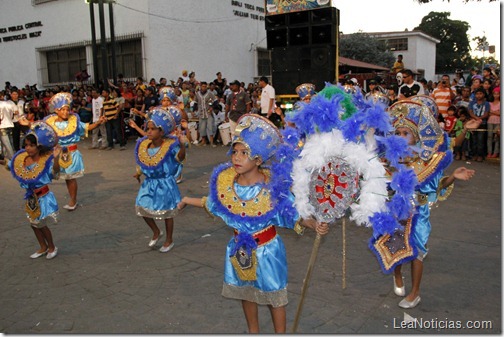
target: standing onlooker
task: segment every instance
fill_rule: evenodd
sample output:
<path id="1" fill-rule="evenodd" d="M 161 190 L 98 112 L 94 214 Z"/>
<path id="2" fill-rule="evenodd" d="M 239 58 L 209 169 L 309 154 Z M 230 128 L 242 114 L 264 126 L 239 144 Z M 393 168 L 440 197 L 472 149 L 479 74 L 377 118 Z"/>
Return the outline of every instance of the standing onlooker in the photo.
<path id="1" fill-rule="evenodd" d="M 237 124 L 238 119 L 244 114 L 249 113 L 251 109 L 251 101 L 249 96 L 244 90 L 240 88 L 240 82 L 236 80 L 230 84 L 230 88 L 231 92 L 226 99 L 226 121 L 229 121 L 230 127 L 231 135 L 233 135 Z"/>
<path id="2" fill-rule="evenodd" d="M 259 81 L 259 85 L 262 89 L 260 103 L 261 101 L 261 115 L 265 116 L 269 118 L 272 113 L 274 113 L 275 103 L 275 89 L 270 85 L 267 77 L 262 76 Z"/>
<path id="3" fill-rule="evenodd" d="M 18 120 L 24 116 L 24 100 L 20 99 L 18 90 L 16 87 L 12 87 L 10 97 L 12 98 L 10 100 L 13 104 L 15 108 L 13 115 L 13 119 L 12 119 L 14 126 L 12 130 L 12 145 L 15 153 L 20 150 L 21 134 L 21 126 Z"/>
<path id="4" fill-rule="evenodd" d="M 197 103 L 199 123 L 199 130 L 200 140 L 197 145 L 206 145 L 206 138 L 207 136 L 212 147 L 216 147 L 214 140 L 215 129 L 213 112 L 212 111 L 212 104 L 216 101 L 216 97 L 209 91 L 207 90 L 208 88 L 207 82 L 203 81 L 201 84 L 201 89 L 196 93 L 195 98 L 196 103 Z"/>
<path id="5" fill-rule="evenodd" d="M 456 87 L 461 89 L 461 88 L 465 86 L 465 79 L 463 75 L 463 71 L 461 70 L 456 70 L 455 74 L 456 86 Z"/>
<path id="6" fill-rule="evenodd" d="M 410 69 L 406 69 L 401 71 L 403 83 L 399 88 L 398 93 L 398 100 L 402 100 L 412 96 L 419 95 L 424 95 L 425 93 L 422 85 L 418 82 L 413 79 L 413 73 Z"/>
<path id="7" fill-rule="evenodd" d="M 0 142 L 2 146 L 2 152 L 5 158 L 12 159 L 14 153 L 12 145 L 12 129 L 14 128 L 14 124 L 12 120 L 14 111 L 14 106 L 12 102 L 0 100 Z"/>
<path id="8" fill-rule="evenodd" d="M 485 99 L 485 92 L 483 88 L 478 88 L 475 92 L 475 101 L 471 101 L 469 105 L 469 113 L 472 118 L 481 121 L 479 128 L 482 129 L 487 129 L 487 120 L 489 116 L 490 109 L 490 105 Z M 487 134 L 486 132 L 480 131 L 479 130 L 475 132 L 474 143 L 475 150 L 473 151 L 476 156 L 476 162 L 482 162 L 485 155 L 484 151 L 485 143 L 486 143 L 485 138 Z"/>
<path id="9" fill-rule="evenodd" d="M 457 108 L 463 106 L 466 108 L 468 108 L 470 101 L 470 97 L 471 91 L 470 87 L 464 86 L 461 90 L 461 95 L 455 98 L 454 103 Z"/>
<path id="10" fill-rule="evenodd" d="M 98 93 L 97 89 L 92 89 L 91 96 L 92 94 L 92 122 L 95 123 L 99 122 L 100 118 L 103 114 L 103 97 Z M 108 143 L 107 138 L 106 126 L 104 124 L 100 124 L 99 126 L 92 131 L 92 140 L 90 149 L 98 149 L 99 145 L 99 134 L 101 134 L 102 144 L 101 149 L 105 149 Z"/>
<path id="11" fill-rule="evenodd" d="M 495 158 L 499 156 L 500 148 L 499 140 L 497 132 L 500 128 L 500 111 L 501 107 L 500 100 L 500 87 L 493 88 L 493 100 L 490 104 L 490 112 L 488 120 L 487 139 L 487 158 Z"/>
<path id="12" fill-rule="evenodd" d="M 125 100 L 122 96 L 119 89 L 115 88 L 111 88 L 111 96 L 116 102 L 118 107 L 116 115 L 116 118 L 111 120 L 113 129 L 113 133 L 115 136 L 120 146 L 120 150 L 125 150 L 126 141 L 125 137 L 124 128 L 124 114 L 123 109 L 124 111 Z"/>
<path id="13" fill-rule="evenodd" d="M 470 120 L 470 116 L 466 107 L 462 106 L 458 110 L 458 118 L 455 124 L 454 131 L 456 139 L 464 130 L 464 125 Z M 471 132 L 466 132 L 464 139 L 461 144 L 454 147 L 455 160 L 461 160 L 466 161 L 466 154 L 468 151 L 468 146 L 471 136 Z"/>
<path id="14" fill-rule="evenodd" d="M 146 92 L 145 90 L 144 107 L 144 112 L 147 113 L 150 109 L 155 107 L 159 105 L 159 102 L 157 94 L 157 90 L 153 87 L 147 87 Z"/>
<path id="15" fill-rule="evenodd" d="M 483 81 L 482 86 L 485 91 L 485 98 L 487 102 L 491 103 L 493 100 L 494 99 L 493 94 L 493 85 L 492 87 L 493 82 L 491 79 L 485 78 Z"/>
<path id="16" fill-rule="evenodd" d="M 444 118 L 444 124 L 445 122 L 444 131 L 447 132 L 451 137 L 452 135 L 452 131 L 454 127 L 457 120 L 456 113 L 456 107 L 452 105 L 448 109 L 446 118 Z"/>
<path id="17" fill-rule="evenodd" d="M 473 77 L 479 74 L 479 69 L 477 67 L 473 67 L 470 69 L 470 73 L 467 77 L 465 81 L 465 85 L 469 87 L 471 87 L 472 83 Z"/>
<path id="18" fill-rule="evenodd" d="M 401 54 L 400 53 L 397 57 L 397 61 L 395 61 L 395 62 L 392 69 L 393 72 L 396 73 L 402 72 L 405 68 L 405 66 L 403 62 L 403 55 Z"/>
<path id="19" fill-rule="evenodd" d="M 224 93 L 225 88 L 226 90 L 227 83 L 226 79 L 222 77 L 222 73 L 221 72 L 217 72 L 216 74 L 217 78 L 212 82 L 216 85 L 216 89 L 217 91 L 219 96 L 222 96 Z"/>
<path id="20" fill-rule="evenodd" d="M 429 89 L 427 80 L 424 78 L 420 78 L 418 82 L 423 86 L 424 92 L 427 96 L 428 95 L 430 94 L 430 90 Z"/>
<path id="21" fill-rule="evenodd" d="M 448 115 L 448 111 L 447 113 L 448 108 L 452 105 L 452 101 L 455 97 L 454 93 L 450 87 L 450 80 L 448 75 L 444 74 L 436 89 L 432 92 L 431 96 L 435 101 L 439 109 L 439 113 L 443 115 L 445 119 Z"/>
<path id="22" fill-rule="evenodd" d="M 106 150 L 112 150 L 114 146 L 114 137 L 113 130 L 116 128 L 111 124 L 117 119 L 118 109 L 118 105 L 114 97 L 110 96 L 110 91 L 107 89 L 103 89 L 102 93 L 103 99 L 103 105 L 102 109 L 103 111 L 103 115 L 107 118 L 108 122 L 106 124 L 106 132 L 108 143 Z"/>

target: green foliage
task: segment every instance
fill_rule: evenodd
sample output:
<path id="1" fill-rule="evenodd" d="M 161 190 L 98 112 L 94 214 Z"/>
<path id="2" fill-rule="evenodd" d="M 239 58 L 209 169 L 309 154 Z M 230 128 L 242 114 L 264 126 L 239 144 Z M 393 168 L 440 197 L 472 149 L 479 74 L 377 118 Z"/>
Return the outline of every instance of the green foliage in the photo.
<path id="1" fill-rule="evenodd" d="M 393 64 L 395 60 L 393 53 L 389 51 L 385 43 L 363 32 L 360 32 L 346 35 L 340 39 L 339 50 L 340 57 L 341 56 L 390 68 Z"/>
<path id="2" fill-rule="evenodd" d="M 441 73 L 453 71 L 455 69 L 467 69 L 472 61 L 470 53 L 471 50 L 467 32 L 470 27 L 468 23 L 464 21 L 454 20 L 449 19 L 450 12 L 431 12 L 423 18 L 419 26 L 415 27 L 414 30 L 419 30 L 441 41 L 436 47 L 436 73 Z"/>

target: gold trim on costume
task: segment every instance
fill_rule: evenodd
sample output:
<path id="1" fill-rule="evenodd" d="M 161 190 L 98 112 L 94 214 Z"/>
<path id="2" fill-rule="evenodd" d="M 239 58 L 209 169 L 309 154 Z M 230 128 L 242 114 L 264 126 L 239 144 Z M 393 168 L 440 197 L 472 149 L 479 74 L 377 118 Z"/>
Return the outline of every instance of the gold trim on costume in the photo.
<path id="1" fill-rule="evenodd" d="M 433 154 L 432 158 L 428 161 L 423 160 L 418 157 L 414 160 L 408 163 L 406 163 L 409 167 L 413 169 L 418 178 L 418 183 L 422 182 L 426 179 L 431 176 L 431 175 L 437 168 L 440 163 L 447 154 L 443 152 L 438 152 Z"/>
<path id="2" fill-rule="evenodd" d="M 437 200 L 440 201 L 445 201 L 451 194 L 454 188 L 454 183 L 453 183 L 446 187 L 446 192 L 442 196 L 441 193 L 442 189 L 441 186 L 443 186 L 444 181 L 450 177 L 447 176 L 441 177 L 437 191 Z"/>
<path id="3" fill-rule="evenodd" d="M 50 154 L 45 155 L 41 156 L 38 162 L 36 162 L 32 169 L 28 169 L 25 165 L 25 161 L 28 156 L 28 153 L 24 152 L 17 155 L 14 160 L 13 164 L 14 172 L 17 176 L 25 180 L 33 180 L 39 177 L 39 176 L 45 168 L 46 163 L 50 156 Z"/>
<path id="4" fill-rule="evenodd" d="M 258 217 L 272 210 L 272 205 L 270 193 L 264 186 L 259 193 L 254 197 L 248 200 L 241 200 L 234 189 L 234 183 L 237 175 L 233 167 L 229 167 L 221 172 L 217 178 L 216 187 L 218 201 L 224 205 L 230 213 L 243 216 Z M 265 169 L 260 169 L 261 173 L 263 173 L 266 179 L 265 184 L 270 178 L 270 171 Z"/>
<path id="5" fill-rule="evenodd" d="M 295 222 L 294 231 L 299 235 L 303 235 L 305 230 L 305 227 L 301 225 L 301 223 L 302 219 L 300 217 L 296 223 Z"/>
<path id="6" fill-rule="evenodd" d="M 374 244 L 375 249 L 379 253 L 381 261 L 386 270 L 390 270 L 394 264 L 400 261 L 413 255 L 413 249 L 409 243 L 409 238 L 411 234 L 412 215 L 407 221 L 404 227 L 404 236 L 401 238 L 404 242 L 404 248 L 392 253 L 386 245 L 391 238 L 391 234 L 386 234 L 380 237 Z M 393 239 L 399 239 L 396 235 Z"/>
<path id="7" fill-rule="evenodd" d="M 139 145 L 138 150 L 138 158 L 141 163 L 145 165 L 150 167 L 154 167 L 158 165 L 163 159 L 170 148 L 170 147 L 175 141 L 172 139 L 168 138 L 164 140 L 159 149 L 153 156 L 150 156 L 148 152 L 149 147 L 152 141 L 148 139 L 144 139 Z"/>
<path id="8" fill-rule="evenodd" d="M 44 121 L 48 124 L 53 128 L 56 133 L 58 137 L 66 137 L 71 135 L 75 133 L 77 129 L 78 125 L 77 121 L 79 121 L 77 117 L 71 114 L 70 114 L 67 120 L 68 124 L 64 129 L 60 129 L 60 128 L 56 126 L 57 119 L 60 118 L 56 115 L 51 115 Z"/>

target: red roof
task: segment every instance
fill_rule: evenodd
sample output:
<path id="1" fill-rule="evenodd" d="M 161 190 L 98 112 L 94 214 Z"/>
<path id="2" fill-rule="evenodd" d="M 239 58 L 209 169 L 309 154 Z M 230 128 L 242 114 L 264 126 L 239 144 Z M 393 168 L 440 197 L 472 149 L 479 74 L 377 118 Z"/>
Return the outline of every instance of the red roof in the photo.
<path id="1" fill-rule="evenodd" d="M 381 70 L 386 71 L 391 70 L 388 68 L 360 61 L 340 56 L 339 57 L 339 65 L 342 66 L 347 66 L 363 68 L 371 69 L 376 70 Z"/>

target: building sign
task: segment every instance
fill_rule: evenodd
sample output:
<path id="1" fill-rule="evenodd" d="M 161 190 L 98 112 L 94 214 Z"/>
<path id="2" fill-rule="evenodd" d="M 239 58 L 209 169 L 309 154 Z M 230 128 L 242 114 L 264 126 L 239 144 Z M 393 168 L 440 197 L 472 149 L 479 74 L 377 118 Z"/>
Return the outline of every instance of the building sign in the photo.
<path id="1" fill-rule="evenodd" d="M 10 42 L 15 41 L 22 40 L 30 38 L 40 37 L 42 32 L 42 31 L 23 32 L 26 30 L 31 29 L 38 27 L 42 27 L 43 25 L 40 20 L 35 22 L 30 22 L 23 25 L 17 25 L 6 27 L 0 27 L 0 43 Z M 10 34 L 7 36 L 1 36 L 4 34 Z"/>
<path id="2" fill-rule="evenodd" d="M 266 0 L 266 15 L 271 15 L 288 13 L 293 12 L 316 9 L 331 6 L 331 0 Z"/>
<path id="3" fill-rule="evenodd" d="M 231 0 L 231 5 L 237 9 L 233 9 L 233 15 L 241 17 L 248 18 L 255 20 L 264 21 L 264 13 L 265 11 L 263 7 L 257 6 L 244 2 L 235 0 Z"/>

